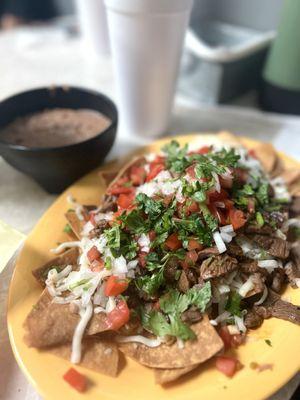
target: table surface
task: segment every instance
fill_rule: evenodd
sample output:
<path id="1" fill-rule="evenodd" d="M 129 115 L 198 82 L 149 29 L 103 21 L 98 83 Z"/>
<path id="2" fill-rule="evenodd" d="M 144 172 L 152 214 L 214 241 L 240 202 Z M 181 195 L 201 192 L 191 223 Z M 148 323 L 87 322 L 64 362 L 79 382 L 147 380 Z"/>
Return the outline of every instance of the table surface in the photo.
<path id="1" fill-rule="evenodd" d="M 115 99 L 110 57 L 99 57 L 86 52 L 84 44 L 79 39 L 71 36 L 62 28 L 34 28 L 30 27 L 0 34 L 0 52 L 1 56 L 0 69 L 1 83 L 0 100 L 18 92 L 36 87 L 65 84 L 85 87 L 98 90 Z M 300 160 L 300 117 L 282 116 L 248 109 L 242 106 L 249 100 L 242 100 L 236 105 L 219 107 L 190 105 L 177 96 L 169 128 L 167 134 L 190 132 L 229 130 L 236 134 L 272 142 L 276 148 L 295 158 Z M 40 217 L 56 197 L 48 194 L 28 177 L 10 167 L 0 157 L 0 219 L 24 233 L 28 233 Z M 0 367 L 0 398 L 11 400 L 32 400 L 40 398 L 20 372 L 13 358 L 9 344 L 6 329 L 1 329 L 5 324 L 4 307 L 0 308 L 0 344 L 1 348 Z M 147 143 L 148 139 L 127 136 L 118 131 L 117 141 L 107 159 L 114 159 L 140 145 Z M 4 305 L 13 266 L 9 266 L 0 277 L 0 302 Z M 273 399 L 288 399 L 296 386 L 299 378 L 298 376 Z"/>

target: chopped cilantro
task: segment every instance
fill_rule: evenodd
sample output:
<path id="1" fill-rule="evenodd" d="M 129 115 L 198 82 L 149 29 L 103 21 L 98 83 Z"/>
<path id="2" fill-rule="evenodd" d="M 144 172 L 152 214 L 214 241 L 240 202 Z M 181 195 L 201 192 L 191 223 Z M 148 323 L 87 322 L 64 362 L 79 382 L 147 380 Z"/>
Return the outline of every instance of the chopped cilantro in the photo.
<path id="1" fill-rule="evenodd" d="M 172 139 L 171 143 L 168 144 L 163 147 L 162 150 L 166 155 L 166 162 L 167 166 L 172 172 L 179 173 L 183 172 L 188 166 L 189 162 L 186 156 L 187 154 L 188 146 L 186 145 L 182 148 L 180 148 L 180 146 L 178 142 Z"/>
<path id="2" fill-rule="evenodd" d="M 105 260 L 105 267 L 107 270 L 111 270 L 112 266 L 112 260 L 110 256 L 107 256 Z"/>
<path id="3" fill-rule="evenodd" d="M 239 317 L 241 316 L 241 301 L 242 297 L 236 292 L 231 292 L 230 296 L 226 304 L 225 309 L 231 313 L 233 315 L 235 315 Z"/>
<path id="4" fill-rule="evenodd" d="M 64 228 L 63 231 L 64 232 L 68 234 L 72 233 L 72 229 L 70 225 L 67 223 Z"/>
<path id="5" fill-rule="evenodd" d="M 164 269 L 162 266 L 159 268 L 150 275 L 145 275 L 140 277 L 136 279 L 136 286 L 141 290 L 148 294 L 149 296 L 153 296 L 161 286 L 164 282 Z"/>
<path id="6" fill-rule="evenodd" d="M 143 218 L 138 210 L 134 210 L 129 213 L 124 212 L 118 219 L 122 222 L 122 227 L 127 229 L 136 234 L 138 234 L 145 233 L 149 231 L 149 223 L 143 219 Z"/>
<path id="7" fill-rule="evenodd" d="M 70 285 L 69 286 L 69 290 L 72 290 L 80 286 L 84 285 L 90 281 L 90 278 L 86 279 L 83 279 L 74 283 Z"/>
<path id="8" fill-rule="evenodd" d="M 267 183 L 260 183 L 260 184 L 256 193 L 256 197 L 258 201 L 261 206 L 267 205 L 269 202 L 269 198 L 268 194 L 269 184 Z"/>
<path id="9" fill-rule="evenodd" d="M 107 240 L 108 247 L 112 249 L 119 249 L 120 247 L 120 226 L 118 225 L 114 225 L 114 226 L 110 228 L 105 230 L 104 233 Z"/>
<path id="10" fill-rule="evenodd" d="M 144 212 L 148 215 L 150 219 L 154 219 L 158 217 L 161 213 L 163 209 L 163 206 L 162 201 L 156 201 L 151 198 L 145 194 L 143 193 L 139 193 L 136 197 L 136 203 L 138 204 L 138 208 Z"/>
<path id="11" fill-rule="evenodd" d="M 261 213 L 260 212 L 256 212 L 255 216 L 256 220 L 257 223 L 259 227 L 262 227 L 263 226 L 265 222 L 263 217 Z"/>

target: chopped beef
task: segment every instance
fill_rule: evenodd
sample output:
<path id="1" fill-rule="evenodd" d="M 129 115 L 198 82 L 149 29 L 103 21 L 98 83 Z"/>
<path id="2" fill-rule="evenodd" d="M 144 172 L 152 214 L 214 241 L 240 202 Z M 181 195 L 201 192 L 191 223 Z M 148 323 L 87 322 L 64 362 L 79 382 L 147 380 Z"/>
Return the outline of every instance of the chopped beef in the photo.
<path id="1" fill-rule="evenodd" d="M 189 289 L 190 287 L 189 280 L 185 271 L 183 270 L 181 273 L 180 277 L 178 281 L 178 288 L 180 292 L 186 293 Z"/>
<path id="2" fill-rule="evenodd" d="M 244 321 L 245 326 L 249 329 L 254 329 L 260 327 L 264 320 L 262 316 L 258 314 L 253 310 L 249 310 L 246 315 Z"/>
<path id="3" fill-rule="evenodd" d="M 253 260 L 249 260 L 251 261 L 246 261 L 239 264 L 239 269 L 240 267 L 241 271 L 247 274 L 251 274 L 259 271 L 260 269 L 258 266 L 258 265 L 257 261 Z"/>
<path id="4" fill-rule="evenodd" d="M 271 288 L 274 292 L 279 293 L 280 293 L 282 289 L 285 282 L 285 273 L 283 269 L 281 268 L 276 268 L 272 273 L 271 277 L 272 281 L 271 284 Z"/>
<path id="5" fill-rule="evenodd" d="M 291 248 L 291 257 L 292 261 L 296 264 L 297 268 L 300 269 L 300 241 L 299 244 Z"/>
<path id="6" fill-rule="evenodd" d="M 239 258 L 243 258 L 244 256 L 243 250 L 242 249 L 236 242 L 232 241 L 227 246 L 227 253 L 231 256 Z"/>
<path id="7" fill-rule="evenodd" d="M 171 257 L 167 263 L 164 270 L 164 276 L 167 281 L 171 282 L 175 282 L 176 280 L 176 274 L 179 263 L 178 258 L 176 257 Z"/>
<path id="8" fill-rule="evenodd" d="M 300 215 L 300 196 L 296 197 L 293 197 L 291 204 L 289 209 L 290 211 L 291 216 L 295 217 Z"/>
<path id="9" fill-rule="evenodd" d="M 276 228 L 280 228 L 285 220 L 288 218 L 288 214 L 285 212 L 276 211 L 272 211 L 272 212 L 267 215 L 269 216 L 265 216 L 265 213 L 264 215 L 265 219 L 272 223 L 273 225 L 274 223 L 276 224 Z"/>
<path id="10" fill-rule="evenodd" d="M 90 231 L 88 236 L 89 236 L 90 239 L 99 237 L 103 232 L 104 230 L 110 226 L 108 221 L 104 219 L 99 221 L 98 220 L 96 227 L 92 230 Z"/>
<path id="11" fill-rule="evenodd" d="M 285 265 L 284 270 L 287 277 L 288 281 L 293 288 L 298 288 L 297 281 L 298 279 L 300 283 L 300 265 L 296 265 L 292 260 Z"/>
<path id="12" fill-rule="evenodd" d="M 110 195 L 105 195 L 104 197 L 102 206 L 100 210 L 101 213 L 112 212 L 116 212 L 117 210 L 117 204 L 115 200 L 114 196 Z"/>
<path id="13" fill-rule="evenodd" d="M 254 311 L 258 314 L 264 319 L 268 318 L 273 317 L 286 320 L 300 325 L 300 307 L 292 304 L 288 302 L 282 300 L 278 294 L 271 290 L 270 290 L 267 298 L 263 304 L 258 306 L 254 306 Z"/>
<path id="14" fill-rule="evenodd" d="M 217 256 L 213 256 L 203 261 L 200 268 L 200 276 L 204 279 L 208 279 L 217 277 L 222 276 L 234 270 L 238 267 L 238 263 L 236 259 L 231 257 L 227 255 L 219 255 Z"/>
<path id="15" fill-rule="evenodd" d="M 189 309 L 182 313 L 181 318 L 182 321 L 188 323 L 194 323 L 199 321 L 202 320 L 203 317 L 201 313 L 195 306 L 191 306 Z"/>
<path id="16" fill-rule="evenodd" d="M 270 235 L 274 234 L 274 228 L 273 228 L 269 225 L 265 224 L 265 225 L 261 227 L 256 224 L 249 224 L 251 225 L 246 226 L 244 230 L 246 234 L 255 234 L 266 235 Z"/>
<path id="17" fill-rule="evenodd" d="M 265 287 L 265 277 L 263 277 L 259 272 L 258 274 L 257 272 L 252 275 L 251 274 L 253 285 L 254 283 L 254 288 L 250 291 L 247 293 L 246 298 L 251 297 L 259 293 L 262 293 Z"/>
<path id="18" fill-rule="evenodd" d="M 290 244 L 284 240 L 280 238 L 274 238 L 262 235 L 256 234 L 251 237 L 260 247 L 261 247 L 265 250 L 272 256 L 277 257 L 282 259 L 286 259 L 289 255 L 290 249 Z"/>
<path id="19" fill-rule="evenodd" d="M 218 255 L 219 253 L 219 252 L 216 246 L 214 247 L 212 247 L 206 248 L 198 252 L 198 260 L 202 260 L 207 258 L 213 255 Z"/>

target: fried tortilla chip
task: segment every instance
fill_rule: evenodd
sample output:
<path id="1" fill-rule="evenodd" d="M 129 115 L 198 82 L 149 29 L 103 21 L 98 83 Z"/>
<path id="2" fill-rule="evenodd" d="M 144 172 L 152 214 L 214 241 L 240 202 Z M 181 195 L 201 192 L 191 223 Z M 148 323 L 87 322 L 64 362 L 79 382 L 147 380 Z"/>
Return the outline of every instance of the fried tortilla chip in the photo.
<path id="1" fill-rule="evenodd" d="M 76 214 L 75 212 L 76 211 L 70 210 L 65 214 L 65 216 L 73 232 L 78 239 L 81 239 L 81 233 L 86 222 L 85 220 L 80 220 Z"/>
<path id="2" fill-rule="evenodd" d="M 26 332 L 24 339 L 26 343 L 29 347 L 35 347 L 40 348 L 67 343 L 72 341 L 74 331 L 80 319 L 79 314 L 71 311 L 70 304 L 59 304 L 52 302 L 52 297 L 45 288 L 37 303 L 33 308 L 27 317 L 24 323 L 24 327 Z M 98 314 L 93 314 L 92 318 L 86 330 L 85 335 L 91 335 L 102 332 L 107 330 L 106 317 L 102 312 Z"/>
<path id="3" fill-rule="evenodd" d="M 284 179 L 285 183 L 289 186 L 297 182 L 299 182 L 300 184 L 300 169 L 297 169 L 293 168 L 291 169 L 287 169 L 282 172 L 280 176 Z"/>
<path id="4" fill-rule="evenodd" d="M 260 144 L 254 148 L 255 154 L 256 156 L 263 166 L 267 173 L 271 174 L 275 169 L 278 158 L 279 158 L 275 149 L 271 143 L 262 143 Z"/>
<path id="5" fill-rule="evenodd" d="M 99 338 L 90 338 L 82 340 L 82 357 L 80 365 L 87 368 L 104 374 L 113 377 L 117 376 L 118 371 L 119 359 L 119 354 L 118 349 L 116 344 L 110 341 L 104 340 L 99 340 Z M 51 353 L 62 358 L 69 360 L 71 355 L 71 344 L 65 344 L 58 346 L 52 347 L 46 350 Z"/>
<path id="6" fill-rule="evenodd" d="M 185 342 L 185 345 L 183 349 L 179 349 L 177 342 L 173 343 L 172 345 L 162 344 L 160 346 L 153 348 L 148 347 L 142 344 L 134 343 L 120 343 L 119 349 L 126 355 L 140 363 L 149 367 L 170 369 L 175 368 L 183 368 L 204 362 L 223 349 L 223 342 L 215 330 L 210 323 L 208 318 L 206 315 L 203 320 L 191 326 L 198 339 Z"/>
<path id="7" fill-rule="evenodd" d="M 47 278 L 48 273 L 54 266 L 58 271 L 58 272 L 65 268 L 68 265 L 76 265 L 79 254 L 79 252 L 78 248 L 71 248 L 59 256 L 52 259 L 42 266 L 32 271 L 33 276 L 34 276 L 41 285 L 41 286 L 45 287 L 45 282 Z"/>
<path id="8" fill-rule="evenodd" d="M 155 369 L 154 372 L 155 379 L 155 383 L 159 384 L 163 384 L 172 382 L 176 380 L 180 377 L 193 370 L 198 367 L 199 364 L 195 364 L 187 367 L 182 368 L 166 369 Z"/>
<path id="9" fill-rule="evenodd" d="M 106 187 L 107 186 L 118 176 L 119 170 L 103 170 L 105 171 L 100 171 L 100 173 L 99 174 L 103 181 Z"/>

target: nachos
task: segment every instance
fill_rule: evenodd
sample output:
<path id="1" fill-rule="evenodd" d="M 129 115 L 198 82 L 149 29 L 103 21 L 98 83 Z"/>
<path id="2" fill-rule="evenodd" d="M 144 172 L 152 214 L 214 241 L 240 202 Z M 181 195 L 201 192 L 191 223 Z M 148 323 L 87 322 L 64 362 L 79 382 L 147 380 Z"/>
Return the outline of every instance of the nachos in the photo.
<path id="1" fill-rule="evenodd" d="M 189 372 L 212 357 L 217 356 L 216 367 L 230 377 L 240 368 L 236 358 L 221 355 L 224 349 L 243 343 L 247 330 L 259 327 L 265 318 L 276 317 L 300 324 L 300 308 L 282 300 L 280 294 L 287 283 L 295 288 L 300 287 L 299 219 L 300 171 L 285 169 L 273 148 L 268 145 L 262 145 L 253 150 L 237 147 L 203 146 L 199 148 L 180 147 L 176 141 L 171 141 L 157 154 L 150 154 L 135 158 L 119 172 L 109 171 L 103 176 L 109 183 L 100 206 L 82 206 L 70 197 L 71 208 L 66 215 L 70 240 L 53 250 L 57 257 L 32 273 L 44 288 L 43 293 L 25 321 L 25 341 L 30 346 L 44 349 L 111 376 L 118 374 L 119 351 L 155 371 L 155 378 L 158 383 L 170 382 Z"/>

